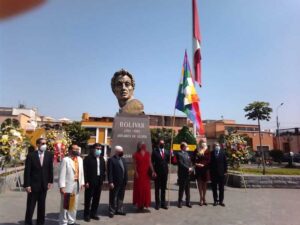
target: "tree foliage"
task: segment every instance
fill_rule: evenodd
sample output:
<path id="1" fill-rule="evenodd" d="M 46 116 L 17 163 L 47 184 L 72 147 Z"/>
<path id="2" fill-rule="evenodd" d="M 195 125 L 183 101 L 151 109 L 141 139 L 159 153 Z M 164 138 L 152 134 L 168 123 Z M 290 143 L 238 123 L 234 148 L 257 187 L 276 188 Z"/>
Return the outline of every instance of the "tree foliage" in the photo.
<path id="1" fill-rule="evenodd" d="M 14 128 L 20 128 L 20 122 L 16 119 L 15 119 L 8 118 L 4 120 L 1 125 L 1 129 L 5 128 L 6 127 L 10 126 Z"/>
<path id="2" fill-rule="evenodd" d="M 264 120 L 269 121 L 271 117 L 270 116 L 271 112 L 273 111 L 272 108 L 269 107 L 269 103 L 267 102 L 263 102 L 255 101 L 255 102 L 248 104 L 244 109 L 245 113 L 246 111 L 245 117 L 250 120 L 250 119 L 255 120 Z"/>
<path id="3" fill-rule="evenodd" d="M 170 149 L 172 136 L 172 129 L 162 128 L 153 128 L 155 129 L 151 129 L 151 138 L 153 150 L 156 147 L 160 139 L 164 140 L 166 149 Z M 173 135 L 175 136 L 175 131 Z"/>
<path id="4" fill-rule="evenodd" d="M 197 141 L 193 134 L 189 129 L 187 126 L 183 126 L 181 130 L 179 130 L 179 131 L 175 138 L 174 139 L 174 143 L 176 144 L 180 144 L 182 142 L 186 142 L 187 144 L 196 145 L 197 143 Z"/>
<path id="5" fill-rule="evenodd" d="M 85 128 L 81 126 L 80 122 L 74 122 L 70 124 L 65 124 L 64 123 L 63 128 L 67 133 L 72 142 L 77 144 L 82 148 L 86 148 L 88 140 L 90 137 L 90 132 L 85 129 Z"/>

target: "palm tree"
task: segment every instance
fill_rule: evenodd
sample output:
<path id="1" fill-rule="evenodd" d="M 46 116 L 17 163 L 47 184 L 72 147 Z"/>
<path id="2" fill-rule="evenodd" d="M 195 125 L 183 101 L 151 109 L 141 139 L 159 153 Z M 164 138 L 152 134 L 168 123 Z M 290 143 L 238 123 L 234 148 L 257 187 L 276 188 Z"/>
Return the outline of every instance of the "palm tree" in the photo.
<path id="1" fill-rule="evenodd" d="M 257 120 L 258 122 L 259 131 L 259 135 L 260 149 L 262 153 L 263 169 L 263 175 L 265 175 L 265 159 L 264 150 L 262 149 L 261 136 L 261 132 L 260 121 L 267 120 L 265 121 L 269 121 L 271 117 L 270 118 L 270 114 L 273 110 L 269 107 L 269 103 L 267 102 L 263 102 L 255 101 L 255 102 L 248 104 L 244 109 L 245 113 L 246 112 L 245 116 L 248 120 L 252 119 L 253 120 Z"/>

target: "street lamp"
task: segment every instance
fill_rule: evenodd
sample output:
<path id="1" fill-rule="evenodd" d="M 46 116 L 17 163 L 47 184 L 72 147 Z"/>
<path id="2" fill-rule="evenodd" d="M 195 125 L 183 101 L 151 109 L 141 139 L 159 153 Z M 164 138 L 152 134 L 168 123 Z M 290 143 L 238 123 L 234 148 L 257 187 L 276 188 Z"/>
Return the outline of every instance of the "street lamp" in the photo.
<path id="1" fill-rule="evenodd" d="M 281 147 L 280 143 L 279 130 L 279 125 L 280 127 L 278 116 L 278 111 L 281 106 L 283 106 L 284 103 L 281 103 L 281 104 L 277 106 L 276 111 L 276 120 L 277 128 L 276 135 L 277 133 L 276 137 L 277 135 L 277 141 L 279 148 L 280 151 Z"/>

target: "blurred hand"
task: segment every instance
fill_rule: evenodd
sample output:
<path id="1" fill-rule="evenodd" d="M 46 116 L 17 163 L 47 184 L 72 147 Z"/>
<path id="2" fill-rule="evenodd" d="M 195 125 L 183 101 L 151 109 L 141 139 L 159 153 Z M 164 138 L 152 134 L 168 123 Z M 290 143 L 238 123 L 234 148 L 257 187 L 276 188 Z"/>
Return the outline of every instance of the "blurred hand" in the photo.
<path id="1" fill-rule="evenodd" d="M 157 177 L 157 174 L 154 172 L 152 172 L 152 177 L 155 178 Z"/>
<path id="2" fill-rule="evenodd" d="M 89 187 L 89 183 L 86 183 L 85 186 L 86 189 L 90 188 Z"/>
<path id="3" fill-rule="evenodd" d="M 189 171 L 190 174 L 193 170 L 190 166 Z"/>
<path id="4" fill-rule="evenodd" d="M 60 188 L 60 193 L 63 194 L 65 193 L 65 188 Z"/>
<path id="5" fill-rule="evenodd" d="M 110 182 L 109 187 L 111 190 L 114 189 L 114 185 L 115 184 L 111 183 Z"/>
<path id="6" fill-rule="evenodd" d="M 25 189 L 27 193 L 31 193 L 31 187 L 26 187 Z"/>
<path id="7" fill-rule="evenodd" d="M 48 190 L 52 188 L 52 184 L 50 183 L 48 183 Z"/>

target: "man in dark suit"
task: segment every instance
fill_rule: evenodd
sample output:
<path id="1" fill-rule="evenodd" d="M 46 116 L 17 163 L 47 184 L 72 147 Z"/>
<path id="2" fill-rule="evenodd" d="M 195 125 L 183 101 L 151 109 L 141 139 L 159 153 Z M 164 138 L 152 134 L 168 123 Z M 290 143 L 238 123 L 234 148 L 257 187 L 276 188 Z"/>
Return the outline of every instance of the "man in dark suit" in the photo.
<path id="1" fill-rule="evenodd" d="M 27 203 L 25 219 L 25 225 L 32 225 L 32 219 L 36 203 L 38 203 L 37 216 L 37 225 L 43 225 L 45 222 L 45 202 L 48 188 L 49 190 L 53 183 L 53 155 L 47 151 L 46 139 L 42 138 L 38 138 L 36 143 L 38 150 L 32 152 L 28 154 L 26 160 L 25 164 L 24 177 L 24 187 L 27 193 Z"/>
<path id="2" fill-rule="evenodd" d="M 110 190 L 109 193 L 109 217 L 111 217 L 112 218 L 115 214 L 120 215 L 126 215 L 123 208 L 123 203 L 125 191 L 125 188 L 127 184 L 128 179 L 127 168 L 126 163 L 123 157 L 123 148 L 120 146 L 115 146 L 115 155 L 108 159 L 108 181 Z"/>
<path id="3" fill-rule="evenodd" d="M 182 142 L 180 146 L 181 150 L 177 154 L 178 175 L 179 190 L 178 201 L 178 208 L 181 208 L 182 206 L 183 191 L 185 191 L 186 199 L 186 206 L 190 208 L 192 207 L 190 203 L 190 175 L 193 171 L 192 167 L 192 163 L 189 155 L 186 150 L 187 150 L 187 143 L 183 142 Z"/>
<path id="4" fill-rule="evenodd" d="M 227 172 L 227 163 L 226 156 L 224 150 L 221 149 L 220 144 L 216 142 L 214 145 L 213 151 L 211 153 L 210 171 L 211 179 L 211 183 L 213 194 L 214 204 L 212 205 L 216 206 L 219 202 L 220 205 L 224 207 L 225 205 L 223 201 L 224 199 L 224 190 L 225 176 Z M 219 189 L 219 194 L 218 196 L 217 189 Z"/>
<path id="5" fill-rule="evenodd" d="M 101 219 L 97 215 L 97 211 L 99 204 L 102 187 L 103 182 L 105 179 L 105 161 L 103 158 L 103 148 L 104 147 L 97 143 L 93 145 L 90 153 L 84 160 L 84 170 L 85 184 L 84 207 L 84 220 L 89 223 L 90 218 L 96 220 Z M 92 199 L 92 204 L 90 203 Z"/>
<path id="6" fill-rule="evenodd" d="M 168 164 L 170 160 L 170 152 L 164 148 L 165 145 L 164 140 L 160 140 L 159 143 L 158 148 L 154 149 L 152 153 L 151 158 L 155 173 L 157 174 L 155 181 L 155 209 L 158 210 L 160 206 L 161 208 L 168 209 L 167 204 L 166 206 L 165 196 L 167 184 L 168 176 Z M 160 194 L 161 191 L 161 196 Z"/>

